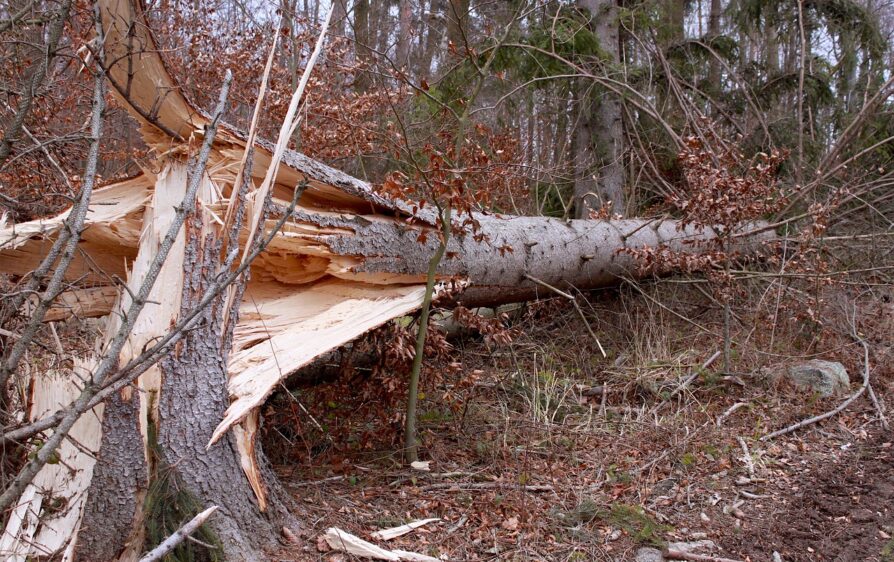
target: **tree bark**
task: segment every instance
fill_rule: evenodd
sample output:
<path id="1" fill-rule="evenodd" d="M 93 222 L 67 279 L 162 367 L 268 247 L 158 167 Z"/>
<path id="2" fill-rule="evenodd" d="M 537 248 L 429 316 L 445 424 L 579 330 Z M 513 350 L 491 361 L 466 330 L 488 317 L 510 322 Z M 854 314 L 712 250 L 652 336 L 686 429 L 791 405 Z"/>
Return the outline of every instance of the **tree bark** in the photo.
<path id="1" fill-rule="evenodd" d="M 426 34 L 424 47 L 421 51 L 421 57 L 419 67 L 419 77 L 428 77 L 432 72 L 432 65 L 434 57 L 445 31 L 443 23 L 446 0 L 430 0 L 428 12 L 426 20 Z"/>
<path id="2" fill-rule="evenodd" d="M 333 0 L 332 12 L 332 24 L 331 22 L 332 34 L 335 36 L 340 37 L 345 35 L 345 25 L 347 18 L 347 9 L 346 5 L 348 0 Z"/>
<path id="3" fill-rule="evenodd" d="M 578 91 L 578 108 L 579 114 L 575 157 L 576 177 L 574 189 L 576 216 L 585 219 L 591 210 L 607 204 L 613 213 L 625 214 L 625 199 L 624 195 L 625 173 L 622 157 L 623 151 L 623 131 L 621 102 L 616 95 L 603 89 L 581 84 Z M 619 31 L 618 8 L 616 0 L 580 0 L 578 4 L 589 12 L 592 31 L 599 39 L 601 49 L 607 58 L 602 65 L 605 73 L 610 76 L 619 63 Z"/>
<path id="4" fill-rule="evenodd" d="M 479 227 L 476 233 L 452 236 L 437 274 L 443 280 L 462 280 L 470 285 L 455 298 L 465 306 L 485 306 L 554 296 L 528 278 L 533 277 L 556 287 L 572 287 L 583 290 L 618 284 L 624 279 L 642 277 L 642 261 L 631 251 L 664 246 L 673 252 L 696 254 L 715 248 L 717 237 L 713 230 L 680 225 L 679 221 L 658 219 L 600 220 L 566 220 L 554 218 L 476 214 L 472 217 Z M 309 234 L 307 241 L 316 243 L 312 250 L 315 255 L 326 255 L 331 261 L 327 271 L 337 278 L 376 284 L 424 282 L 430 257 L 437 249 L 439 243 L 431 225 L 409 227 L 401 222 L 378 220 L 374 217 L 335 217 L 297 210 L 291 224 L 337 230 L 334 234 Z M 732 250 L 742 255 L 754 255 L 774 236 L 772 232 L 761 232 L 748 236 L 740 236 Z M 760 229 L 759 224 L 742 228 L 742 233 Z M 420 243 L 420 232 L 425 232 L 425 241 Z"/>
<path id="5" fill-rule="evenodd" d="M 127 392 L 110 400 L 103 422 L 103 434 L 76 552 L 81 560 L 134 560 L 144 549 L 148 501 L 175 503 L 165 495 L 184 495 L 202 509 L 216 504 L 221 512 L 207 523 L 228 560 L 247 561 L 265 559 L 264 552 L 275 547 L 283 526 L 297 527 L 297 522 L 289 513 L 290 501 L 274 478 L 264 484 L 262 508 L 242 465 L 245 458 L 233 433 L 228 433 L 212 447 L 205 449 L 229 402 L 227 387 L 227 363 L 233 322 L 225 333 L 221 311 L 224 294 L 203 311 L 200 321 L 165 359 L 137 381 L 142 392 Z M 221 233 L 204 206 L 214 202 L 215 194 L 208 181 L 164 268 L 153 298 L 162 304 L 144 314 L 135 326 L 129 348 L 138 348 L 165 334 L 171 325 L 196 306 L 221 269 Z M 150 262 L 155 246 L 153 242 L 166 226 L 167 201 L 176 201 L 187 183 L 183 165 L 173 162 L 161 173 L 152 214 L 146 217 L 130 285 L 139 286 L 143 270 L 139 264 Z M 163 496 L 150 498 L 150 486 L 162 481 L 169 484 L 151 493 Z M 256 450 L 256 463 L 269 475 L 263 455 Z M 176 513 L 185 521 L 196 513 Z"/>
<path id="6" fill-rule="evenodd" d="M 229 560 L 250 561 L 264 559 L 263 552 L 277 546 L 283 525 L 297 528 L 297 522 L 289 515 L 287 495 L 278 488 L 278 480 L 266 482 L 268 510 L 262 512 L 249 482 L 244 476 L 235 436 L 231 433 L 206 451 L 206 446 L 229 401 L 227 390 L 227 351 L 222 351 L 222 343 L 230 337 L 222 332 L 221 299 L 206 310 L 198 329 L 192 330 L 175 351 L 160 363 L 162 379 L 158 404 L 158 448 L 161 462 L 175 472 L 187 491 L 201 502 L 203 508 L 212 505 L 220 506 L 220 514 L 209 521 Z M 181 314 L 185 314 L 197 304 L 220 268 L 220 239 L 198 216 L 189 227 L 184 276 Z M 259 451 L 260 462 L 265 462 Z"/>
<path id="7" fill-rule="evenodd" d="M 457 52 L 461 57 L 465 57 L 466 45 L 465 36 L 468 18 L 468 14 L 470 5 L 469 0 L 449 0 L 449 4 L 447 18 L 447 37 L 449 42 L 453 44 Z"/>
<path id="8" fill-rule="evenodd" d="M 719 37 L 721 33 L 721 19 L 723 7 L 721 0 L 711 0 L 708 27 L 708 33 L 709 37 L 712 41 Z M 709 60 L 709 64 L 708 87 L 714 89 L 719 92 L 722 91 L 721 80 L 721 66 L 716 57 L 711 56 Z"/>
<path id="9" fill-rule="evenodd" d="M 397 43 L 396 48 L 395 61 L 398 68 L 409 68 L 409 59 L 410 47 L 413 37 L 413 20 L 412 5 L 410 0 L 400 0 L 399 5 L 399 22 Z"/>
<path id="10" fill-rule="evenodd" d="M 366 93 L 371 83 L 368 66 L 371 61 L 371 40 L 373 36 L 370 29 L 370 7 L 369 0 L 355 0 L 354 7 L 354 21 L 353 23 L 356 58 L 365 66 L 357 74 L 355 81 L 355 88 L 357 92 L 361 94 Z"/>

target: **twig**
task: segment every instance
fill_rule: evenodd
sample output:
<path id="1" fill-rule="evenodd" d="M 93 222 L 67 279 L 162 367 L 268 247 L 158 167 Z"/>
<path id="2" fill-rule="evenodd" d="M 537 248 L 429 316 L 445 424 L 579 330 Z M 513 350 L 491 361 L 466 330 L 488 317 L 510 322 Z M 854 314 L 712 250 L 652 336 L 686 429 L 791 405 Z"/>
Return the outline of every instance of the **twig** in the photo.
<path id="1" fill-rule="evenodd" d="M 876 408 L 879 418 L 881 424 L 884 430 L 889 431 L 890 427 L 884 412 L 884 408 L 882 404 L 875 393 L 871 384 L 867 386 L 867 390 L 875 408 Z"/>
<path id="2" fill-rule="evenodd" d="M 0 336 L 13 338 L 14 339 L 21 339 L 21 335 L 11 331 L 1 328 L 0 329 Z"/>
<path id="3" fill-rule="evenodd" d="M 698 376 L 721 356 L 721 351 L 717 351 L 703 363 L 700 369 L 690 374 L 671 394 L 668 398 L 669 401 L 682 391 L 686 389 Z"/>
<path id="4" fill-rule="evenodd" d="M 446 533 L 448 536 L 451 535 L 461 528 L 468 520 L 468 516 L 464 514 L 460 518 L 457 523 L 449 528 Z"/>
<path id="5" fill-rule="evenodd" d="M 502 482 L 480 482 L 478 483 L 437 483 L 422 487 L 421 490 L 425 491 L 442 490 L 448 490 L 453 489 L 460 490 L 505 489 L 521 490 L 529 492 L 553 492 L 555 488 L 551 485 L 531 485 L 517 486 L 510 483 Z"/>
<path id="6" fill-rule="evenodd" d="M 218 508 L 218 506 L 212 506 L 197 515 L 165 540 L 158 546 L 141 558 L 139 562 L 155 562 L 163 558 L 199 528 Z"/>
<path id="7" fill-rule="evenodd" d="M 726 411 L 717 418 L 717 425 L 721 426 L 724 420 L 727 418 L 740 408 L 749 405 L 745 402 L 738 402 L 732 406 Z"/>
<path id="8" fill-rule="evenodd" d="M 552 291 L 561 296 L 569 300 L 584 323 L 587 330 L 596 343 L 603 357 L 606 359 L 607 355 L 601 343 L 583 312 L 574 296 L 551 285 L 541 280 L 526 273 L 524 277 L 529 280 Z"/>
<path id="9" fill-rule="evenodd" d="M 345 478 L 344 475 L 338 475 L 336 476 L 329 477 L 319 480 L 308 481 L 293 483 L 289 483 L 288 486 L 294 488 L 294 487 L 313 486 L 329 482 L 333 482 L 342 480 Z"/>
<path id="10" fill-rule="evenodd" d="M 738 436 L 737 439 L 744 454 L 744 461 L 750 477 L 754 479 L 755 473 L 755 469 L 751 454 L 747 445 L 744 439 L 740 436 Z"/>
<path id="11" fill-rule="evenodd" d="M 730 559 L 721 557 L 717 557 L 692 553 L 676 550 L 668 549 L 664 554 L 668 559 L 685 560 L 696 562 L 743 562 L 740 560 Z"/>
<path id="12" fill-rule="evenodd" d="M 785 428 L 761 437 L 760 441 L 766 441 L 795 431 L 836 415 L 845 409 L 865 392 L 869 385 L 870 366 L 869 363 L 869 347 L 865 340 L 855 335 L 854 337 L 864 346 L 864 370 L 863 383 L 860 389 L 834 409 L 825 413 L 809 418 Z"/>

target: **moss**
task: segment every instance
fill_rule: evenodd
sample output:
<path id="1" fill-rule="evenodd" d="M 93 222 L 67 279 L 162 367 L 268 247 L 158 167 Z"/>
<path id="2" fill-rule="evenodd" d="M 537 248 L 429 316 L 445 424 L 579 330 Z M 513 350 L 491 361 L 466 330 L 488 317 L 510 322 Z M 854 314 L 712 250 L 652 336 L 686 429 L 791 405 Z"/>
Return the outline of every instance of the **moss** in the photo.
<path id="1" fill-rule="evenodd" d="M 575 526 L 589 523 L 600 520 L 624 531 L 639 544 L 646 544 L 659 547 L 664 546 L 663 534 L 672 530 L 669 526 L 659 524 L 647 514 L 640 507 L 619 503 L 612 504 L 608 510 L 601 508 L 593 499 L 584 499 L 579 505 L 568 511 L 555 511 L 555 516 L 561 524 L 568 526 Z"/>
<path id="2" fill-rule="evenodd" d="M 894 562 L 894 539 L 890 539 L 881 550 L 880 557 L 883 562 Z"/>
<path id="3" fill-rule="evenodd" d="M 665 544 L 661 535 L 673 529 L 668 526 L 659 524 L 640 507 L 617 503 L 612 505 L 610 513 L 603 517 L 613 525 L 624 530 L 638 543 L 661 547 Z"/>

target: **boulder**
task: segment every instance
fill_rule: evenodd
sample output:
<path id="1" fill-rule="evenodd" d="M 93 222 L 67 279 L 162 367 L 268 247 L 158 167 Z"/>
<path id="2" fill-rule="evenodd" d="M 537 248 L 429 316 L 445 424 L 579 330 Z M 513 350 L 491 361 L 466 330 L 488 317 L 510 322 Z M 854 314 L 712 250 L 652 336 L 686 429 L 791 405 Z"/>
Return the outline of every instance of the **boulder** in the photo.
<path id="1" fill-rule="evenodd" d="M 822 360 L 812 360 L 790 366 L 787 370 L 787 379 L 797 386 L 811 389 L 823 397 L 848 394 L 850 384 L 850 378 L 845 368 L 841 363 Z"/>

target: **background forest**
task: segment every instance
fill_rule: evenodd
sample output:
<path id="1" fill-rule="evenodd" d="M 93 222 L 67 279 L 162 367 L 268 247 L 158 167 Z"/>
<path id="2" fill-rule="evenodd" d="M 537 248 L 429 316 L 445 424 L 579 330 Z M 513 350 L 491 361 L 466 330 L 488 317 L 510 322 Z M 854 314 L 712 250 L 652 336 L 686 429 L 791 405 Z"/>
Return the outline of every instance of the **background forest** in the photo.
<path id="1" fill-rule="evenodd" d="M 186 96 L 211 114 L 228 70 L 233 74 L 224 120 L 248 131 L 269 51 L 277 39 L 258 135 L 275 140 L 326 17 L 333 12 L 322 56 L 314 67 L 289 147 L 371 183 L 379 192 L 452 217 L 453 236 L 478 235 L 475 213 L 593 219 L 679 219 L 683 225 L 718 226 L 716 251 L 693 257 L 655 248 L 634 251 L 646 280 L 622 279 L 621 287 L 589 293 L 546 286 L 539 301 L 482 311 L 435 309 L 424 354 L 418 412 L 422 457 L 431 459 L 434 473 L 407 471 L 400 443 L 417 326 L 428 326 L 427 316 L 397 319 L 293 378 L 264 406 L 264 445 L 278 475 L 300 500 L 307 528 L 283 545 L 282 559 L 340 559 L 316 539 L 326 527 L 339 526 L 357 534 L 428 517 L 442 517 L 440 527 L 404 537 L 402 547 L 449 559 L 632 560 L 639 549 L 657 547 L 660 556 L 693 560 L 894 560 L 891 436 L 884 403 L 894 401 L 894 282 L 894 2 L 886 0 L 153 0 L 145 4 L 146 16 L 171 73 Z M 88 169 L 94 77 L 86 70 L 96 49 L 93 4 L 86 0 L 0 0 L 0 227 L 53 215 L 73 204 Z M 155 161 L 133 117 L 109 94 L 96 174 L 98 185 L 133 176 Z M 847 403 L 798 389 L 778 373 L 816 357 L 842 362 L 863 399 Z M 63 351 L 85 347 L 94 326 L 72 320 L 43 328 L 25 361 L 34 371 L 67 364 Z M 148 517 L 146 547 L 155 546 L 199 509 L 175 500 L 156 503 Z M 776 246 L 760 260 L 737 259 L 734 228 L 747 223 L 776 234 Z M 24 320 L 6 307 L 21 280 L 10 276 L 1 284 L 0 344 L 5 362 Z M 28 448 L 3 443 L 2 488 L 29 459 Z M 3 432 L 22 421 L 15 390 L 2 389 Z M 177 559 L 218 559 L 213 547 L 186 542 Z M 766 441 L 768 433 L 834 410 L 835 416 Z"/>

